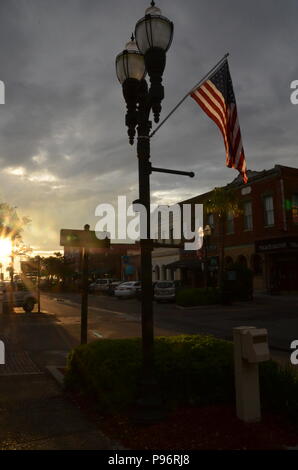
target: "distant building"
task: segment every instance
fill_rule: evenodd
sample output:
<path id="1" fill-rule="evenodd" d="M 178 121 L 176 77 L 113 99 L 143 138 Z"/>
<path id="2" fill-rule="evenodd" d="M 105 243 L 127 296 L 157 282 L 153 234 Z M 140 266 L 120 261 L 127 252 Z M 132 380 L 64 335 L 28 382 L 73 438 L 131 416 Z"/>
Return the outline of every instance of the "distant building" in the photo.
<path id="1" fill-rule="evenodd" d="M 89 254 L 89 275 L 95 279 L 100 278 L 111 277 L 123 280 L 135 280 L 139 279 L 139 244 L 123 244 L 111 243 L 110 248 L 104 248 L 90 249 Z M 64 246 L 64 253 L 65 259 L 70 265 L 79 276 L 82 271 L 82 256 L 80 248 L 73 248 Z"/>
<path id="2" fill-rule="evenodd" d="M 275 164 L 274 169 L 255 172 L 248 171 L 249 182 L 245 185 L 239 176 L 225 188 L 234 188 L 243 204 L 243 213 L 237 217 L 228 217 L 225 223 L 225 264 L 238 262 L 252 269 L 254 276 L 254 289 L 262 291 L 274 291 L 289 292 L 298 291 L 298 169 Z M 153 279 L 181 279 L 184 283 L 194 286 L 204 285 L 204 261 L 207 253 L 203 249 L 198 252 L 186 252 L 180 247 L 166 248 L 156 248 L 153 252 Z M 210 214 L 205 216 L 204 225 L 209 224 L 213 230 L 207 248 L 208 274 L 212 284 L 217 278 L 219 250 L 219 236 L 216 216 Z M 191 204 L 204 203 L 212 195 L 212 191 L 182 202 Z"/>

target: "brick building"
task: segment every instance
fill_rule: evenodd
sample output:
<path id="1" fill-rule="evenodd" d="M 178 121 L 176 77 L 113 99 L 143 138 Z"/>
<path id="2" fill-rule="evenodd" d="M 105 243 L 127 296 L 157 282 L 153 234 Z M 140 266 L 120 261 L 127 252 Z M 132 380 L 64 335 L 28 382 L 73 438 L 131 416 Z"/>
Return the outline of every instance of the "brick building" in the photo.
<path id="1" fill-rule="evenodd" d="M 248 171 L 249 180 L 246 186 L 239 177 L 225 187 L 235 189 L 243 208 L 243 213 L 235 218 L 228 216 L 225 222 L 225 246 L 224 253 L 226 266 L 232 262 L 239 262 L 251 268 L 254 274 L 254 289 L 262 291 L 279 291 L 283 292 L 298 291 L 298 169 L 275 164 L 273 169 L 256 172 Z M 203 285 L 204 273 L 203 275 L 205 257 L 208 261 L 208 275 L 211 280 L 216 278 L 218 269 L 219 245 L 219 235 L 216 217 L 210 214 L 204 217 L 204 225 L 210 225 L 212 232 L 206 248 L 207 254 L 204 249 L 197 252 L 185 252 L 180 248 L 160 248 L 153 251 L 153 264 L 154 278 L 165 279 L 175 278 L 182 279 L 186 283 L 194 286 Z M 182 202 L 192 204 L 205 203 L 213 192 L 211 191 Z"/>

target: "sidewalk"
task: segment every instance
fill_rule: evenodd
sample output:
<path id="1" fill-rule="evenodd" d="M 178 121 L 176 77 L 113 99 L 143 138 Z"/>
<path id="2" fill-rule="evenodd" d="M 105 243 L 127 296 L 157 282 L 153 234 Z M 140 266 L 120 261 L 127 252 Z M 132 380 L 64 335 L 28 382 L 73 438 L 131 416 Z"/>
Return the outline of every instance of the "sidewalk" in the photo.
<path id="1" fill-rule="evenodd" d="M 0 450 L 106 450 L 117 449 L 117 445 L 104 436 L 96 425 L 87 420 L 79 409 L 64 397 L 63 393 L 50 376 L 42 374 L 0 376 Z"/>
<path id="2" fill-rule="evenodd" d="M 97 422 L 89 420 L 75 404 L 71 402 L 43 364 L 34 361 L 34 357 L 39 355 L 39 349 L 27 350 L 30 345 L 37 346 L 32 342 L 36 335 L 41 337 L 44 343 L 52 342 L 54 348 L 63 349 L 67 346 L 65 340 L 60 334 L 60 327 L 43 317 L 35 317 L 34 314 L 28 315 L 0 314 L 0 339 L 5 343 L 5 365 L 0 365 L 0 450 L 110 450 L 118 448 L 118 444 L 112 441 L 103 435 Z"/>

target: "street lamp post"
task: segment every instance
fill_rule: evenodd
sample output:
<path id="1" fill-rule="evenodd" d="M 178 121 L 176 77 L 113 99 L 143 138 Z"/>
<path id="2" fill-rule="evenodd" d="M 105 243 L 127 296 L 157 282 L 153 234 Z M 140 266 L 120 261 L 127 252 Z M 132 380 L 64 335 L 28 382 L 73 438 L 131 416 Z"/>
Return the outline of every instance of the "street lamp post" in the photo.
<path id="1" fill-rule="evenodd" d="M 211 234 L 211 229 L 210 225 L 206 225 L 203 232 L 204 234 L 204 264 L 205 284 L 206 289 L 208 286 L 208 256 L 209 242 Z"/>
<path id="2" fill-rule="evenodd" d="M 146 237 L 142 236 L 140 241 L 141 257 L 142 300 L 141 304 L 142 314 L 143 378 L 142 376 L 143 396 L 149 397 L 150 391 L 154 386 L 154 333 L 152 300 L 153 296 L 152 285 L 152 242 L 150 238 L 150 175 L 153 170 L 150 161 L 150 132 L 151 126 L 150 115 L 152 111 L 156 123 L 158 122 L 161 109 L 161 103 L 164 97 L 164 89 L 162 85 L 162 77 L 166 62 L 166 52 L 171 45 L 173 34 L 173 23 L 161 15 L 161 11 L 152 1 L 150 6 L 146 11 L 144 17 L 137 22 L 135 29 L 135 34 L 127 44 L 125 50 L 116 57 L 116 70 L 118 79 L 122 85 L 123 93 L 127 105 L 126 122 L 130 144 L 133 144 L 136 131 L 137 131 L 137 150 L 139 177 L 139 203 L 145 206 L 147 217 Z M 145 78 L 147 71 L 150 79 L 149 89 Z"/>

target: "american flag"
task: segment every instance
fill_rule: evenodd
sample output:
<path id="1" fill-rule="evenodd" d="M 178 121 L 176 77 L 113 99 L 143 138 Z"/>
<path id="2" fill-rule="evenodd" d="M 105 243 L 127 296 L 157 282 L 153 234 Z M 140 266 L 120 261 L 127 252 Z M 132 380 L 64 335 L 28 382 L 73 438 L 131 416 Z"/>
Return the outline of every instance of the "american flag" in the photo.
<path id="1" fill-rule="evenodd" d="M 200 106 L 206 113 L 218 126 L 223 136 L 226 150 L 226 165 L 231 168 L 236 168 L 241 174 L 245 184 L 248 180 L 246 170 L 247 170 L 239 123 L 235 98 L 232 81 L 227 60 L 225 60 L 213 74 L 201 85 L 194 91 L 191 92 L 191 96 Z"/>

